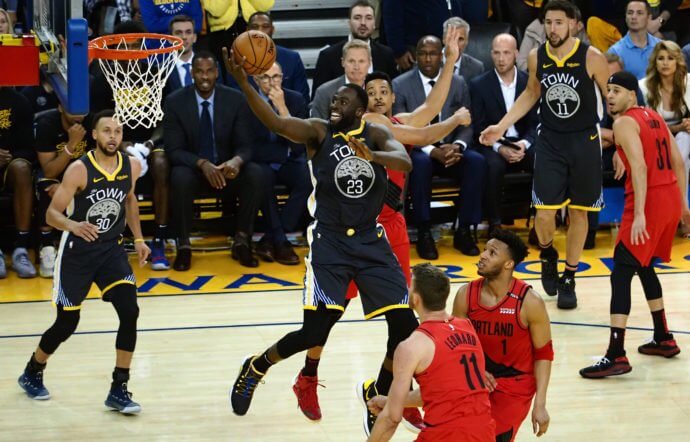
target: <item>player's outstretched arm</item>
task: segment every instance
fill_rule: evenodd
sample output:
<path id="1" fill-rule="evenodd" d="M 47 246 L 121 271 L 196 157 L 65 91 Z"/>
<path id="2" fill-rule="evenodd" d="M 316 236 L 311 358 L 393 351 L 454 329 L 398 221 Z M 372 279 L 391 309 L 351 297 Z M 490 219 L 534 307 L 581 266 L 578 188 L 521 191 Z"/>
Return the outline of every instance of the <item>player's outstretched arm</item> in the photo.
<path id="1" fill-rule="evenodd" d="M 452 316 L 459 318 L 467 318 L 468 302 L 467 296 L 468 296 L 467 290 L 469 285 L 465 284 L 459 288 L 457 292 L 454 300 L 453 305 Z"/>
<path id="2" fill-rule="evenodd" d="M 305 144 L 309 150 L 314 146 L 318 145 L 323 138 L 325 133 L 325 125 L 320 125 L 314 120 L 304 120 L 292 117 L 283 117 L 276 114 L 271 108 L 267 102 L 262 99 L 258 93 L 250 84 L 246 73 L 240 64 L 236 63 L 232 55 L 224 46 L 223 51 L 223 55 L 226 68 L 236 80 L 240 88 L 246 96 L 250 107 L 259 120 L 271 131 L 280 135 L 296 143 Z"/>
<path id="3" fill-rule="evenodd" d="M 138 202 L 134 191 L 136 182 L 141 173 L 141 166 L 139 161 L 129 157 L 125 157 L 125 160 L 130 161 L 132 178 L 132 186 L 126 198 L 126 222 L 132 232 L 134 240 L 134 246 L 137 253 L 139 265 L 143 267 L 146 264 L 150 251 L 149 247 L 145 244 L 140 222 Z"/>
<path id="4" fill-rule="evenodd" d="M 534 373 L 536 381 L 536 393 L 532 413 L 532 419 L 533 431 L 538 437 L 547 432 L 550 421 L 550 417 L 546 409 L 546 398 L 550 377 L 553 358 L 553 351 L 551 337 L 550 320 L 543 299 L 531 289 L 525 297 L 522 309 L 526 316 L 526 322 L 529 329 L 534 353 Z"/>
<path id="5" fill-rule="evenodd" d="M 393 170 L 397 170 L 407 172 L 412 169 L 412 163 L 410 157 L 401 143 L 395 139 L 387 127 L 376 124 L 370 124 L 370 132 L 374 144 L 379 150 L 372 150 L 357 140 L 351 139 L 367 148 L 368 154 L 365 154 L 365 159 L 382 165 Z M 350 144 L 351 146 L 359 156 L 363 156 L 357 151 L 361 150 Z"/>
<path id="6" fill-rule="evenodd" d="M 469 113 L 465 108 L 461 108 L 451 117 L 441 122 L 428 126 L 420 127 L 416 127 L 406 124 L 393 124 L 385 115 L 374 113 L 366 113 L 362 118 L 367 122 L 380 124 L 387 127 L 391 132 L 396 140 L 404 144 L 415 145 L 428 145 L 440 141 L 453 131 L 459 125 L 467 125 L 471 123 L 471 119 Z"/>
<path id="7" fill-rule="evenodd" d="M 98 230 L 96 226 L 85 221 L 81 222 L 76 222 L 68 218 L 64 213 L 68 205 L 73 199 L 75 194 L 86 186 L 87 176 L 87 171 L 85 165 L 80 161 L 74 161 L 66 170 L 62 181 L 54 195 L 48 208 L 46 214 L 46 220 L 49 225 L 57 229 L 64 231 L 68 231 L 82 238 L 87 241 L 95 241 L 98 237 Z"/>
<path id="8" fill-rule="evenodd" d="M 690 210 L 688 207 L 688 203 L 687 194 L 688 184 L 686 181 L 687 176 L 684 163 L 674 136 L 673 136 L 669 128 L 669 139 L 671 143 L 670 159 L 672 167 L 677 179 L 677 183 L 680 187 L 681 195 L 682 220 L 685 225 L 690 224 Z"/>

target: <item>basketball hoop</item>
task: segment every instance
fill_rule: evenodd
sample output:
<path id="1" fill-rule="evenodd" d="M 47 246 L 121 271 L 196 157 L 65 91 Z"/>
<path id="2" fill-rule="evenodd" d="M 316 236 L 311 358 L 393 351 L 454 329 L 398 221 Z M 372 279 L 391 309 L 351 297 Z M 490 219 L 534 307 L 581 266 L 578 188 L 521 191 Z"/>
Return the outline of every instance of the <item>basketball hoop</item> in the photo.
<path id="1" fill-rule="evenodd" d="M 163 89 L 183 49 L 183 42 L 180 38 L 168 35 L 147 33 L 133 33 L 131 34 L 117 34 L 98 37 L 89 42 L 89 60 L 98 59 L 101 68 L 112 89 L 115 103 L 115 117 L 122 123 L 132 128 L 140 127 L 151 128 L 163 118 L 161 103 Z"/>

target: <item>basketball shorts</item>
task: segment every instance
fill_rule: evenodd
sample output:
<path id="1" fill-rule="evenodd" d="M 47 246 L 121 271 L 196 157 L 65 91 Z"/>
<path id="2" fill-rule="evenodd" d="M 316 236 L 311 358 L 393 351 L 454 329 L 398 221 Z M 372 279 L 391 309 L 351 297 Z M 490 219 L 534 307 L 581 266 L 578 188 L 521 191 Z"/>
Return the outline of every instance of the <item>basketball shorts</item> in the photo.
<path id="1" fill-rule="evenodd" d="M 497 388 L 489 396 L 491 404 L 491 411 L 496 427 L 496 436 L 512 430 L 512 439 L 513 441 L 520 427 L 530 410 L 533 398 L 536 392 L 536 381 L 533 375 L 519 375 L 515 376 L 502 378 L 497 378 Z"/>
<path id="2" fill-rule="evenodd" d="M 490 415 L 461 419 L 455 419 L 452 423 L 436 426 L 428 426 L 419 433 L 416 442 L 433 442 L 442 441 L 465 442 L 495 442 L 495 424 Z"/>
<path id="3" fill-rule="evenodd" d="M 365 319 L 373 318 L 395 308 L 409 308 L 407 285 L 405 277 L 386 237 L 384 228 L 380 225 L 360 231 L 332 228 L 324 226 L 316 222 L 309 226 L 307 233 L 310 250 L 305 260 L 306 264 L 305 285 L 303 293 L 303 305 L 305 309 L 316 310 L 319 303 L 323 304 L 329 309 L 344 311 L 347 288 L 352 280 L 356 283 L 361 295 Z"/>
<path id="4" fill-rule="evenodd" d="M 603 206 L 602 183 L 602 159 L 600 139 L 598 127 L 594 126 L 590 129 L 565 133 L 542 128 L 535 142 L 535 159 L 533 179 L 532 204 L 536 209 L 559 209 L 566 206 L 587 211 L 600 211 Z"/>
<path id="5" fill-rule="evenodd" d="M 53 297 L 53 303 L 57 306 L 62 306 L 64 310 L 78 310 L 94 282 L 104 296 L 111 288 L 121 284 L 129 284 L 136 285 L 136 281 L 126 253 L 119 240 L 100 242 L 87 242 L 69 233 L 64 232 L 61 240 L 54 270 Z"/>
<path id="6" fill-rule="evenodd" d="M 395 212 L 392 216 L 384 219 L 380 218 L 379 223 L 384 227 L 385 232 L 394 254 L 397 258 L 409 288 L 411 281 L 410 258 L 410 246 L 409 237 L 407 231 L 407 226 L 404 217 L 399 212 Z M 357 297 L 358 289 L 353 280 L 348 287 L 346 295 L 346 299 L 352 299 Z"/>
<path id="7" fill-rule="evenodd" d="M 668 185 L 649 188 L 647 192 L 647 198 L 645 206 L 646 229 L 650 237 L 642 244 L 633 245 L 631 241 L 631 231 L 634 218 L 634 197 L 632 193 L 625 196 L 625 204 L 618 236 L 616 242 L 622 243 L 625 247 L 636 259 L 641 267 L 649 266 L 653 258 L 657 257 L 664 262 L 670 261 L 673 242 L 681 215 L 681 202 L 680 190 L 677 184 Z"/>

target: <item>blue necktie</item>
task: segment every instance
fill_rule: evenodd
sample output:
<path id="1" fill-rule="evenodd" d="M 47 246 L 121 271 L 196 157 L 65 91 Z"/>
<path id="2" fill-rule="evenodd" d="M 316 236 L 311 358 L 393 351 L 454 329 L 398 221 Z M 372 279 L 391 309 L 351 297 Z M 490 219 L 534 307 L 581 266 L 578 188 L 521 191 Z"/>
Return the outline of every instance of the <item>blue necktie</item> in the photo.
<path id="1" fill-rule="evenodd" d="M 193 83 L 190 69 L 191 67 L 191 63 L 184 63 L 183 65 L 185 72 L 184 82 L 184 86 L 188 86 L 192 84 Z"/>
<path id="2" fill-rule="evenodd" d="M 208 160 L 214 164 L 216 163 L 216 156 L 213 133 L 213 127 L 210 112 L 209 110 L 210 102 L 206 101 L 201 102 L 203 108 L 201 113 L 200 124 L 200 149 L 199 153 L 200 157 Z"/>

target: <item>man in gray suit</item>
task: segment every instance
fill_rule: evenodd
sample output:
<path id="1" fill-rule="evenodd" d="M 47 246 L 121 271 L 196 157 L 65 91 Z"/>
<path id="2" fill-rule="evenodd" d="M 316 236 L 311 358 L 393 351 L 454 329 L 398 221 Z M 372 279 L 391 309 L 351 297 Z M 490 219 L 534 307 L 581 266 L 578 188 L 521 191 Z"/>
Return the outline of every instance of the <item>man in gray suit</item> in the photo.
<path id="1" fill-rule="evenodd" d="M 316 89 L 313 100 L 310 105 L 310 116 L 313 118 L 319 118 L 329 120 L 331 99 L 337 90 L 346 83 L 352 83 L 362 87 L 372 61 L 370 48 L 368 44 L 360 40 L 355 39 L 344 45 L 341 62 L 345 73 L 339 77 L 336 78 L 323 84 Z"/>
<path id="2" fill-rule="evenodd" d="M 458 128 L 439 144 L 430 146 L 416 146 L 410 153 L 413 164 L 413 169 L 410 175 L 409 186 L 413 206 L 412 219 L 418 230 L 418 237 L 416 246 L 419 256 L 424 259 L 433 260 L 439 258 L 431 232 L 430 215 L 431 184 L 433 175 L 440 175 L 454 178 L 460 183 L 461 195 L 458 207 L 458 226 L 454 238 L 453 246 L 464 254 L 472 256 L 479 255 L 479 251 L 470 231 L 470 226 L 478 224 L 481 220 L 481 204 L 487 168 L 486 162 L 482 155 L 470 147 L 472 138 L 472 129 L 468 126 L 458 126 Z M 396 98 L 393 108 L 394 114 L 413 111 L 422 104 L 438 79 L 442 63 L 442 43 L 436 36 L 425 36 L 420 39 L 416 48 L 418 66 L 398 77 L 392 82 Z M 447 98 L 444 104 L 440 115 L 431 122 L 435 122 L 449 118 L 460 107 L 470 108 L 470 96 L 466 81 L 458 75 L 454 75 Z"/>
<path id="3" fill-rule="evenodd" d="M 464 19 L 457 17 L 451 17 L 444 22 L 443 27 L 443 31 L 444 39 L 448 31 L 449 27 L 455 28 L 459 30 L 458 43 L 460 50 L 460 57 L 456 64 L 456 73 L 463 77 L 468 84 L 475 77 L 483 73 L 485 69 L 483 62 L 467 54 L 463 53 L 469 41 L 470 26 Z"/>

